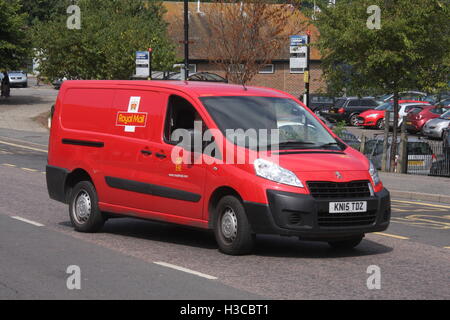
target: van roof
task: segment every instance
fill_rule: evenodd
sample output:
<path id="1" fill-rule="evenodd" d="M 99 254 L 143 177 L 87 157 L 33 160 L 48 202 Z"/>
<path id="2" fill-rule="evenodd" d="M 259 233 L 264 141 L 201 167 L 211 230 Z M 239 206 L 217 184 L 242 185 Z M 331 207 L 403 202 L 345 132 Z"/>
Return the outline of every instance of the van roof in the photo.
<path id="1" fill-rule="evenodd" d="M 251 86 L 246 86 L 222 83 L 195 81 L 162 81 L 122 80 L 68 80 L 63 83 L 62 89 L 75 88 L 103 88 L 107 87 L 116 88 L 121 87 L 138 86 L 144 88 L 162 88 L 179 90 L 198 97 L 215 96 L 240 96 L 244 95 L 249 96 L 258 96 L 281 97 L 286 98 L 290 96 L 278 90 L 268 88 Z"/>

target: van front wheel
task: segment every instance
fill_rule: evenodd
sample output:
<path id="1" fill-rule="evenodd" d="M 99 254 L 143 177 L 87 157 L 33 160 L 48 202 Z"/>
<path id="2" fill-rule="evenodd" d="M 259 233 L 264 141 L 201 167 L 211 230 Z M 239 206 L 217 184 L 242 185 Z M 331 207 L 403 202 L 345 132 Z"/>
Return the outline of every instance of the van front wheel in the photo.
<path id="1" fill-rule="evenodd" d="M 70 196 L 69 207 L 69 212 L 71 221 L 76 231 L 88 233 L 93 233 L 99 231 L 102 227 L 104 225 L 105 219 L 98 207 L 98 199 L 95 188 L 91 182 L 87 181 L 81 181 L 73 189 Z"/>
<path id="2" fill-rule="evenodd" d="M 220 251 L 230 255 L 241 255 L 248 254 L 252 251 L 254 243 L 254 236 L 251 231 L 251 228 L 246 215 L 245 210 L 240 200 L 233 196 L 224 196 L 219 202 L 216 208 L 216 218 L 214 232 Z"/>

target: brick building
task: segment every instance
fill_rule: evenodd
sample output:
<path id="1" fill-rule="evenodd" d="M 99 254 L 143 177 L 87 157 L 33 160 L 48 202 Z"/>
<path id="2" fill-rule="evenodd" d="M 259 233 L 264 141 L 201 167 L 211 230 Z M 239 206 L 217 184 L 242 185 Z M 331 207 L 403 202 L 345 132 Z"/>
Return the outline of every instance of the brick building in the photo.
<path id="1" fill-rule="evenodd" d="M 249 84 L 252 85 L 270 87 L 285 91 L 299 97 L 304 91 L 304 73 L 291 71 L 289 65 L 289 43 L 287 40 L 286 44 L 270 65 L 263 66 L 260 71 L 252 80 Z M 192 43 L 190 46 L 190 57 L 191 71 L 200 72 L 204 71 L 216 73 L 225 77 L 225 74 L 218 67 L 209 62 L 202 49 L 208 39 L 210 32 L 208 32 L 208 19 L 205 12 L 210 3 L 202 3 L 199 8 L 197 3 L 189 2 L 190 39 Z M 169 35 L 177 46 L 177 56 L 182 60 L 184 50 L 183 39 L 184 41 L 183 17 L 184 11 L 183 2 L 164 2 L 163 4 L 167 11 L 164 17 L 169 24 L 168 30 Z M 321 59 L 319 51 L 314 46 L 311 50 L 310 69 L 310 89 L 311 93 L 323 91 L 327 88 L 322 78 L 321 63 Z M 317 39 L 319 35 L 317 29 L 313 26 L 308 27 L 312 33 L 311 40 L 313 44 Z M 306 16 L 300 15 L 300 19 L 307 20 Z"/>

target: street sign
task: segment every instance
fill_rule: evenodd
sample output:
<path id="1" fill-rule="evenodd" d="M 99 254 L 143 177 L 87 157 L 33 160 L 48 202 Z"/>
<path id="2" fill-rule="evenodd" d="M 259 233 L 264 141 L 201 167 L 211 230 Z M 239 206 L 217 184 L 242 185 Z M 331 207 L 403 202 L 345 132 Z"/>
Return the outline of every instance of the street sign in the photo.
<path id="1" fill-rule="evenodd" d="M 294 35 L 290 37 L 290 73 L 301 73 L 307 68 L 308 52 L 307 48 L 308 40 L 308 36 L 300 35 Z"/>
<path id="2" fill-rule="evenodd" d="M 147 51 L 137 51 L 136 54 L 136 76 L 139 77 L 145 77 L 145 78 L 149 77 L 150 54 L 148 51 Z"/>

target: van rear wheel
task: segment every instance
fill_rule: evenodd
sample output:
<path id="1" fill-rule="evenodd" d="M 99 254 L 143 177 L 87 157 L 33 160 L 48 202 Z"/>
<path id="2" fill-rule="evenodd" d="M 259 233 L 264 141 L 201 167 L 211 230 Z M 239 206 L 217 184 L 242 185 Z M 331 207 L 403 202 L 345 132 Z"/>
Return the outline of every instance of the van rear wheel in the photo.
<path id="1" fill-rule="evenodd" d="M 333 241 L 329 241 L 328 243 L 333 249 L 342 250 L 346 250 L 351 249 L 359 245 L 362 240 L 364 236 L 365 235 L 362 235 L 360 236 L 345 240 Z"/>
<path id="2" fill-rule="evenodd" d="M 71 221 L 76 231 L 80 232 L 91 233 L 99 231 L 105 223 L 105 219 L 98 207 L 98 197 L 95 188 L 91 182 L 87 181 L 83 181 L 76 184 L 71 193 L 69 200 L 69 213 Z"/>
<path id="3" fill-rule="evenodd" d="M 254 236 L 251 231 L 251 228 L 246 215 L 245 210 L 240 200 L 233 196 L 224 196 L 219 202 L 216 209 L 214 234 L 220 251 L 230 255 L 242 255 L 251 253 L 254 243 Z"/>

